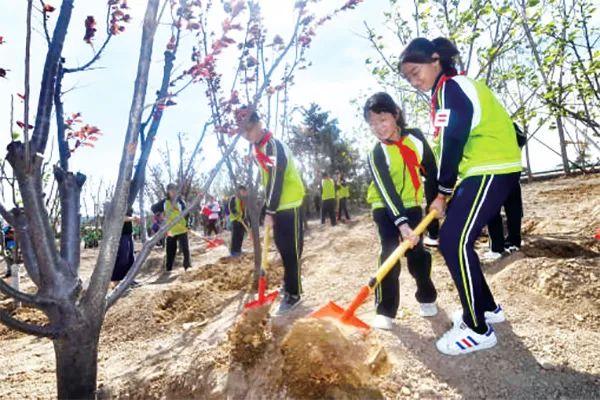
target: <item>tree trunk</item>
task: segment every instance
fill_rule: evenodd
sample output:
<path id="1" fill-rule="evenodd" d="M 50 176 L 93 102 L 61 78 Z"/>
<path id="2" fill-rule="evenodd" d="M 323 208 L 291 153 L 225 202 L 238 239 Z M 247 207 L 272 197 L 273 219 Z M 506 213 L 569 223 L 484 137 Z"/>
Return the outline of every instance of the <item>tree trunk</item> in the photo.
<path id="1" fill-rule="evenodd" d="M 567 175 L 571 173 L 571 171 L 567 154 L 567 148 L 565 139 L 565 135 L 563 122 L 561 116 L 557 116 L 556 119 L 557 126 L 559 137 L 560 142 L 561 156 L 563 164 L 563 169 Z"/>
<path id="2" fill-rule="evenodd" d="M 531 182 L 533 177 L 530 160 L 529 147 L 529 143 L 527 142 L 524 147 L 525 147 L 526 162 L 527 168 L 527 177 L 528 182 Z M 527 136 L 527 130 L 525 127 L 525 133 Z"/>
<path id="3" fill-rule="evenodd" d="M 98 345 L 99 339 L 99 329 L 92 328 L 86 325 L 80 325 L 80 328 L 74 331 L 70 331 L 64 337 L 54 340 L 54 344 L 56 363 L 57 395 L 59 399 L 94 399 L 96 394 Z"/>
<path id="4" fill-rule="evenodd" d="M 254 269 L 253 284 L 256 289 L 258 286 L 258 280 L 260 276 L 262 261 L 261 256 L 262 246 L 260 240 L 260 215 L 261 211 L 257 204 L 257 196 L 250 194 L 250 200 L 248 206 L 250 221 L 250 228 L 253 242 L 254 264 Z"/>
<path id="5" fill-rule="evenodd" d="M 140 219 L 140 239 L 143 245 L 147 240 L 147 234 L 146 225 L 147 227 L 146 218 L 146 214 L 144 201 L 145 193 L 145 182 L 141 182 L 139 194 Z"/>

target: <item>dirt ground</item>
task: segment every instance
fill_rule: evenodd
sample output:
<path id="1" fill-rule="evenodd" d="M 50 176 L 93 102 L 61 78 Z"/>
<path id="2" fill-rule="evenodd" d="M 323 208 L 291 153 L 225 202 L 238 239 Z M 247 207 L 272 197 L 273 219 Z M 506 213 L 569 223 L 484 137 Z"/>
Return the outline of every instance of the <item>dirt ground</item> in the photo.
<path id="1" fill-rule="evenodd" d="M 434 251 L 433 279 L 437 287 L 440 314 L 427 320 L 418 316 L 414 282 L 404 267 L 401 276 L 401 311 L 394 330 L 363 335 L 341 330 L 337 326 L 303 317 L 329 300 L 346 306 L 374 270 L 379 247 L 374 224 L 366 211 L 349 222 L 332 228 L 311 221 L 304 248 L 303 265 L 304 303 L 287 317 L 271 317 L 264 308 L 242 318 L 243 306 L 251 297 L 252 256 L 246 255 L 238 262 L 227 262 L 225 246 L 208 251 L 197 239 L 193 239 L 193 268 L 185 274 L 179 265 L 170 277 L 161 273 L 162 254 L 158 249 L 147 263 L 139 279 L 142 284 L 109 311 L 102 334 L 99 359 L 99 398 L 168 399 L 342 398 L 396 398 L 585 399 L 600 398 L 600 242 L 593 237 L 600 224 L 600 175 L 586 177 L 564 178 L 523 185 L 525 208 L 523 251 L 483 267 L 496 299 L 504 307 L 509 322 L 496 325 L 499 343 L 495 348 L 466 356 L 450 357 L 438 353 L 433 342 L 450 326 L 449 316 L 460 304 L 442 257 Z M 25 336 L 0 327 L 0 399 L 52 398 L 55 392 L 53 348 L 50 341 Z M 279 255 L 272 249 L 271 288 L 278 287 L 282 276 Z M 359 309 L 358 316 L 368 323 L 374 315 L 371 300 Z M 31 322 L 44 317 L 31 310 L 18 309 L 18 316 Z M 82 270 L 90 271 L 97 253 L 85 250 Z M 252 244 L 246 239 L 244 249 L 249 252 Z M 485 249 L 485 238 L 478 247 Z"/>

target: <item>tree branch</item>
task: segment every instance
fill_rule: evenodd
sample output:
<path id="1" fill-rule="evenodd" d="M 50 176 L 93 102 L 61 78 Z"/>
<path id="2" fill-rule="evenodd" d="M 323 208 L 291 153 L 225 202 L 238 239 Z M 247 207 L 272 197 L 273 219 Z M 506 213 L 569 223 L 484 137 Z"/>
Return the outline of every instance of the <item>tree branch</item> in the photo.
<path id="1" fill-rule="evenodd" d="M 51 325 L 42 326 L 30 324 L 16 319 L 9 314 L 6 310 L 0 308 L 0 322 L 8 327 L 26 334 L 32 335 L 38 337 L 44 337 L 52 339 L 56 338 L 60 335 L 60 331 Z"/>
<path id="2" fill-rule="evenodd" d="M 74 0 L 63 0 L 60 11 L 52 38 L 46 57 L 41 83 L 35 124 L 31 140 L 33 152 L 43 154 L 47 143 L 49 133 L 51 112 L 52 112 L 54 86 L 59 63 L 66 35 L 72 12 Z"/>
<path id="3" fill-rule="evenodd" d="M 147 86 L 155 33 L 156 31 L 159 0 L 148 0 L 144 21 L 138 66 L 127 130 L 123 146 L 118 178 L 112 200 L 106 214 L 103 229 L 104 236 L 100 249 L 96 265 L 92 274 L 88 288 L 81 302 L 83 308 L 90 312 L 102 312 L 105 308 L 105 300 L 116 255 L 117 247 L 120 239 L 123 221 L 128 204 L 128 198 L 134 161 Z"/>

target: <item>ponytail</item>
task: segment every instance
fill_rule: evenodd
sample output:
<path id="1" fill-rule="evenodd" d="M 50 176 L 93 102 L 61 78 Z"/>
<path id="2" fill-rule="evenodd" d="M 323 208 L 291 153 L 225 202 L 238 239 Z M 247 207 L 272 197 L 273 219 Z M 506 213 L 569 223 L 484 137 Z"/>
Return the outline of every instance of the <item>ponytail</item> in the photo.
<path id="1" fill-rule="evenodd" d="M 439 60 L 442 71 L 445 75 L 457 75 L 456 60 L 457 56 L 459 56 L 459 52 L 455 45 L 448 39 L 443 37 L 439 37 L 431 41 L 425 38 L 417 38 L 411 41 L 401 54 L 398 68 L 400 69 L 403 63 L 411 63 L 424 64 L 433 62 Z M 438 57 L 433 57 L 433 53 L 437 53 Z"/>

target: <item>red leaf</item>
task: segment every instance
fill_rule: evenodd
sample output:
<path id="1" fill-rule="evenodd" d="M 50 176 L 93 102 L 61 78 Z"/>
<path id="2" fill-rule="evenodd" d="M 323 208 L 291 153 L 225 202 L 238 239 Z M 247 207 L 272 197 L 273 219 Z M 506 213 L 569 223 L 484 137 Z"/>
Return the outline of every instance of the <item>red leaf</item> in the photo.
<path id="1" fill-rule="evenodd" d="M 87 43 L 91 44 L 91 42 L 95 34 L 96 30 L 95 25 L 96 27 L 96 22 L 93 16 L 88 16 L 85 21 L 84 26 L 85 24 L 85 30 L 84 41 Z"/>
<path id="2" fill-rule="evenodd" d="M 16 122 L 19 127 L 23 129 L 25 127 L 25 123 L 21 121 L 18 121 Z M 28 125 L 28 129 L 33 129 L 33 126 L 32 125 Z"/>
<path id="3" fill-rule="evenodd" d="M 55 11 L 55 7 L 49 4 L 45 3 L 44 4 L 43 11 L 46 12 L 51 12 Z"/>
<path id="4" fill-rule="evenodd" d="M 5 40 L 4 42 L 4 37 L 2 36 L 0 36 L 0 44 L 4 44 Z"/>
<path id="5" fill-rule="evenodd" d="M 0 68 L 0 78 L 5 78 L 6 76 L 7 70 L 2 68 Z"/>
<path id="6" fill-rule="evenodd" d="M 23 94 L 17 93 L 17 95 L 20 99 L 25 100 L 25 96 Z"/>

